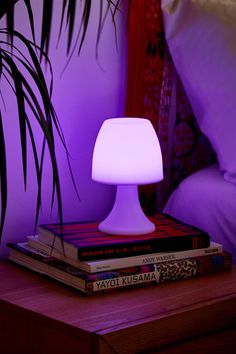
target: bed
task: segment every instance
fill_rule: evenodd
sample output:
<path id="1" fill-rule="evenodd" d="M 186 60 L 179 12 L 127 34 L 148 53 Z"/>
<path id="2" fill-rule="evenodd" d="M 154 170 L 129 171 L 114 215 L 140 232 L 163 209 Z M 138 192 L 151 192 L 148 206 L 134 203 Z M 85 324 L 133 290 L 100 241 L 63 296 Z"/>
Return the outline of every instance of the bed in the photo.
<path id="1" fill-rule="evenodd" d="M 161 0 L 166 40 L 176 69 L 182 82 L 191 105 L 200 130 L 208 139 L 216 155 L 218 163 L 202 169 L 190 176 L 186 177 L 171 195 L 165 207 L 164 211 L 186 222 L 201 228 L 209 232 L 213 240 L 222 243 L 225 250 L 232 252 L 234 263 L 236 262 L 236 43 L 235 39 L 236 33 L 236 1 L 214 0 Z"/>
<path id="2" fill-rule="evenodd" d="M 210 234 L 212 240 L 219 243 L 223 244 L 224 250 L 232 252 L 234 264 L 236 261 L 236 185 L 225 180 L 217 165 L 213 165 L 199 171 L 184 179 L 170 197 L 164 209 L 165 212 L 185 222 L 198 227 L 206 231 Z"/>

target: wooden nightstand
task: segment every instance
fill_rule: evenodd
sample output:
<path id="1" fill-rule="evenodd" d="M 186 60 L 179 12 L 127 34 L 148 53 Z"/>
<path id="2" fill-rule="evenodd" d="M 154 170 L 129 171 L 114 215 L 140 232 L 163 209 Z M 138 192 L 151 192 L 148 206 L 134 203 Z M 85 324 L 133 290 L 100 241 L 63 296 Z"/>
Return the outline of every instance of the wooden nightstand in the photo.
<path id="1" fill-rule="evenodd" d="M 105 354 L 118 353 L 136 353 L 140 352 L 157 353 L 213 353 L 214 347 L 214 353 L 231 353 L 230 349 L 222 341 L 227 338 L 228 343 L 235 343 L 236 329 L 236 268 L 229 272 L 187 280 L 154 286 L 143 287 L 87 297 L 52 280 L 29 271 L 9 262 L 2 262 L 0 266 L 0 347 L 1 354 L 74 354 L 101 353 Z"/>

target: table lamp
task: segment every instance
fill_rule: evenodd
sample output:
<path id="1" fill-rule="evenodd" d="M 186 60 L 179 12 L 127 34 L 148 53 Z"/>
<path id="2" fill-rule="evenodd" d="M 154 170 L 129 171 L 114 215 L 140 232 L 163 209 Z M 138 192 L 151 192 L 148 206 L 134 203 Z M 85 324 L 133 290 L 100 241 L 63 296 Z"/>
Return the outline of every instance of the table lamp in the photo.
<path id="1" fill-rule="evenodd" d="M 157 182 L 163 179 L 163 169 L 162 156 L 159 142 L 154 129 L 151 123 L 148 119 L 140 118 L 112 118 L 104 121 L 98 134 L 94 148 L 92 166 L 92 179 L 96 181 L 108 184 L 117 185 L 115 202 L 109 215 L 99 225 L 99 230 L 108 234 L 125 235 L 136 235 L 150 233 L 155 230 L 155 225 L 147 218 L 142 209 L 139 201 L 138 190 L 138 185 L 148 184 Z"/>

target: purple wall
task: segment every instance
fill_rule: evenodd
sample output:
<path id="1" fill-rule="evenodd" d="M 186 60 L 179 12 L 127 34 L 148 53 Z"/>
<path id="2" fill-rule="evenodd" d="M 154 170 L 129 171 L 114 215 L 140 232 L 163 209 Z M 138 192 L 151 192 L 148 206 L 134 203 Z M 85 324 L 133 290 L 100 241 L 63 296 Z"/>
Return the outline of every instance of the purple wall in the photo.
<path id="1" fill-rule="evenodd" d="M 93 148 L 98 131 L 104 119 L 111 117 L 123 116 L 124 112 L 126 77 L 126 35 L 125 16 L 117 15 L 118 51 L 116 49 L 112 22 L 108 21 L 104 29 L 99 48 L 99 61 L 95 57 L 95 44 L 99 2 L 94 0 L 90 25 L 84 45 L 80 56 L 74 55 L 67 69 L 61 77 L 62 70 L 66 62 L 65 50 L 66 46 L 65 36 L 61 41 L 58 48 L 56 48 L 58 22 L 54 24 L 51 40 L 50 56 L 54 70 L 54 87 L 53 100 L 65 137 L 71 157 L 71 162 L 80 198 L 80 202 L 76 196 L 69 173 L 64 151 L 58 142 L 58 163 L 60 170 L 64 215 L 65 221 L 86 220 L 91 220 L 104 217 L 111 207 L 114 196 L 114 187 L 104 185 L 96 183 L 91 180 L 91 162 Z M 1 251 L 2 258 L 7 255 L 6 241 L 22 241 L 29 235 L 33 233 L 36 196 L 37 189 L 34 170 L 32 166 L 32 153 L 29 148 L 28 165 L 28 189 L 24 192 L 23 183 L 17 114 L 14 98 L 6 84 L 2 83 L 1 87 L 8 109 L 3 113 L 5 117 L 4 128 L 6 133 L 8 168 L 9 194 L 8 207 Z M 43 206 L 40 215 L 40 223 L 56 221 L 56 207 L 52 214 L 50 210 L 51 176 L 49 159 L 45 165 L 43 192 Z M 29 31 L 27 18 L 21 2 L 17 4 L 16 21 L 17 28 L 27 35 Z M 41 13 L 41 2 L 34 1 L 35 10 Z M 42 138 L 39 130 L 35 124 L 39 147 Z M 54 18 L 59 20 L 61 7 L 57 6 L 55 10 L 59 12 Z M 41 14 L 37 19 L 36 28 L 40 28 Z"/>

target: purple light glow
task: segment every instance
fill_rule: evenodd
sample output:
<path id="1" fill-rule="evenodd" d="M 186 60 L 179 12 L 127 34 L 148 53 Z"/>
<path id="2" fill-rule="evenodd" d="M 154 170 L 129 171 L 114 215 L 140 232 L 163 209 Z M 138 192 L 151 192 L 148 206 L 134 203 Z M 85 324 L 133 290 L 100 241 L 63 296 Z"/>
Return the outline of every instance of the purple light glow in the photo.
<path id="1" fill-rule="evenodd" d="M 111 184 L 117 184 L 117 191 L 114 205 L 110 213 L 104 221 L 99 224 L 99 229 L 103 232 L 111 234 L 129 235 L 146 234 L 155 231 L 155 225 L 145 216 L 140 205 L 139 201 L 137 185 L 151 183 L 162 180 L 163 176 L 163 167 L 161 150 L 158 139 L 154 129 L 150 121 L 142 118 L 113 118 L 105 121 L 102 126 L 99 132 L 94 149 L 92 169 L 92 178 L 96 181 Z"/>
<path id="2" fill-rule="evenodd" d="M 92 173 L 92 178 L 96 181 L 103 182 L 109 184 L 144 184 L 153 183 L 162 180 L 163 176 L 162 156 L 158 139 L 150 121 L 142 118 L 115 118 L 106 120 L 103 124 L 98 135 L 94 149 Z"/>

